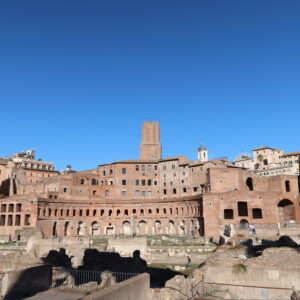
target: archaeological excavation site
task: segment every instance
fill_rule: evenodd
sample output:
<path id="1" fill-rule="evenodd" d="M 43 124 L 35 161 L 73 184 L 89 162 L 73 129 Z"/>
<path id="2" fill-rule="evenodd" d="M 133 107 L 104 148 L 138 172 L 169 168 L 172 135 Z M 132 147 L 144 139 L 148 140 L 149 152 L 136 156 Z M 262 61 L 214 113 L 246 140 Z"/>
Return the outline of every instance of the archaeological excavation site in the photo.
<path id="1" fill-rule="evenodd" d="M 44 299 L 161 300 L 239 299 L 300 299 L 300 181 L 293 168 L 299 168 L 300 152 L 286 153 L 281 150 L 264 146 L 253 150 L 254 159 L 244 156 L 232 162 L 225 158 L 209 159 L 208 150 L 203 144 L 197 150 L 197 160 L 190 160 L 185 155 L 163 158 L 159 123 L 146 121 L 143 125 L 139 159 L 128 159 L 99 165 L 94 169 L 75 172 L 69 164 L 64 171 L 57 171 L 53 163 L 36 159 L 34 150 L 17 153 L 7 158 L 0 158 L 0 299 L 11 300 L 25 299 L 40 300 Z M 291 164 L 284 162 L 294 157 L 299 158 Z"/>

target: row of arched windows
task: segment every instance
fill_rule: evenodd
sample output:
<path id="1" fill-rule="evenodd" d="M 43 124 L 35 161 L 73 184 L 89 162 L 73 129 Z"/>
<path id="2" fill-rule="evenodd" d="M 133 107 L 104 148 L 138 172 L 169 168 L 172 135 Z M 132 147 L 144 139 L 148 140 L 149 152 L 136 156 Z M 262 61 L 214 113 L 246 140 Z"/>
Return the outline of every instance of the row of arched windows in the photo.
<path id="1" fill-rule="evenodd" d="M 133 215 L 136 216 L 168 215 L 172 216 L 173 215 L 190 215 L 188 216 L 197 215 L 200 213 L 200 207 L 187 206 L 186 207 L 166 208 L 157 208 L 151 209 L 153 208 L 129 209 L 69 209 L 47 208 L 38 208 L 38 216 L 59 217 L 83 217 L 83 216 L 87 217 L 110 216 L 114 216 L 118 217 L 129 216 Z"/>

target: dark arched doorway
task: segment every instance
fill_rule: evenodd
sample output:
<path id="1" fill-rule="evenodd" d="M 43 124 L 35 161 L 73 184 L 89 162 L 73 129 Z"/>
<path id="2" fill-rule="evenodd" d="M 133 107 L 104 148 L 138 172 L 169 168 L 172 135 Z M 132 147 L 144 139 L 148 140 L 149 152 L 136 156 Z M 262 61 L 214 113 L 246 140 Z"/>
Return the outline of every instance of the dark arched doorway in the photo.
<path id="1" fill-rule="evenodd" d="M 284 199 L 280 201 L 277 206 L 278 208 L 278 215 L 279 221 L 280 223 L 285 222 L 292 220 L 295 220 L 295 207 L 294 203 L 287 199 Z"/>
<path id="2" fill-rule="evenodd" d="M 53 236 L 57 236 L 57 222 L 54 222 L 53 226 L 53 230 L 52 234 Z"/>
<path id="3" fill-rule="evenodd" d="M 240 229 L 245 230 L 249 228 L 249 222 L 247 220 L 243 219 L 241 220 L 240 221 Z"/>

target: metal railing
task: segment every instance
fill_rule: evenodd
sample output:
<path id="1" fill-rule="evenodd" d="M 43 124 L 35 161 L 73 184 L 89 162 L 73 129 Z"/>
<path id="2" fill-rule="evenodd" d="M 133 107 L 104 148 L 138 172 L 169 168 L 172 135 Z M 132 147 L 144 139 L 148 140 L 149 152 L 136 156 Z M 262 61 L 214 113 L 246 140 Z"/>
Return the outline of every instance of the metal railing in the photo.
<path id="1" fill-rule="evenodd" d="M 110 284 L 110 281 L 121 282 L 131 278 L 139 274 L 136 273 L 127 273 L 113 272 L 109 272 L 114 278 L 108 277 L 107 282 L 102 284 L 102 280 L 101 276 L 104 271 L 75 270 L 71 269 L 57 268 L 53 268 L 52 277 L 52 287 L 58 287 L 62 289 L 66 289 L 88 291 L 97 290 L 105 287 Z"/>

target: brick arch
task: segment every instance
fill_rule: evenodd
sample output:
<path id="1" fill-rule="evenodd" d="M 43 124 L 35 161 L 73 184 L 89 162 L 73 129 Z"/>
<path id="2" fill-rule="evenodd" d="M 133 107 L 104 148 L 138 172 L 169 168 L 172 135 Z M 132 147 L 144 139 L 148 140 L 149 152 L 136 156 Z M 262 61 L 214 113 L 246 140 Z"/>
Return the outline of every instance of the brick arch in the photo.
<path id="1" fill-rule="evenodd" d="M 293 220 L 295 220 L 296 213 L 295 210 L 295 205 L 291 200 L 287 199 L 282 199 L 282 200 L 278 202 L 277 206 L 278 212 L 278 216 L 279 222 L 287 222 Z"/>

